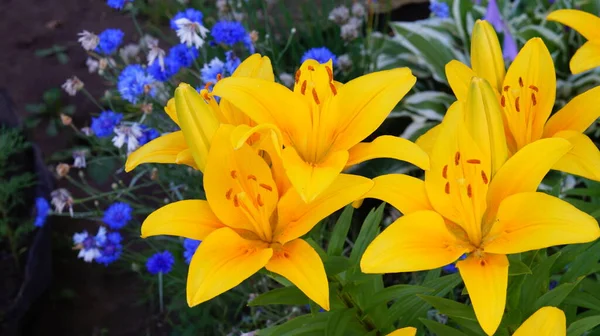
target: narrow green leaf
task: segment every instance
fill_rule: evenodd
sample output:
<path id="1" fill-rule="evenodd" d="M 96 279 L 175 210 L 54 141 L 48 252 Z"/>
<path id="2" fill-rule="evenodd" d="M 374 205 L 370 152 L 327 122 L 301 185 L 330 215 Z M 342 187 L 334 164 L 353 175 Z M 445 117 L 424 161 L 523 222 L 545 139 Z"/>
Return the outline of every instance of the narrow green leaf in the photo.
<path id="1" fill-rule="evenodd" d="M 600 315 L 595 315 L 597 316 L 592 316 L 580 319 L 570 324 L 567 330 L 567 336 L 579 336 L 592 329 L 599 325 L 600 325 Z"/>
<path id="2" fill-rule="evenodd" d="M 525 274 L 532 274 L 531 270 L 526 264 L 521 261 L 517 260 L 510 260 L 509 272 L 509 276 L 513 276 Z"/>
<path id="3" fill-rule="evenodd" d="M 386 203 L 382 203 L 375 211 L 372 210 L 364 221 L 361 229 L 355 243 L 350 256 L 350 260 L 352 264 L 358 264 L 360 259 L 367 247 L 379 232 L 379 224 L 381 223 L 383 216 L 383 211 Z"/>
<path id="4" fill-rule="evenodd" d="M 568 283 L 562 284 L 538 298 L 534 305 L 536 311 L 540 308 L 547 306 L 559 306 L 565 299 L 578 285 L 583 278 L 584 277 L 580 277 L 576 282 L 572 283 Z"/>
<path id="5" fill-rule="evenodd" d="M 340 273 L 347 270 L 351 265 L 350 261 L 346 257 L 338 256 L 329 256 L 323 261 L 326 272 L 328 276 L 332 276 Z"/>
<path id="6" fill-rule="evenodd" d="M 350 309 L 346 309 L 340 310 L 333 312 L 327 323 L 325 331 L 325 336 L 343 336 L 348 326 L 349 321 L 356 313 L 356 309 Z"/>
<path id="7" fill-rule="evenodd" d="M 532 275 L 527 275 L 521 286 L 521 306 L 525 315 L 531 315 L 535 310 L 535 303 L 537 299 L 548 291 L 550 274 L 550 270 L 554 263 L 560 255 L 560 251 L 544 259 L 532 269 Z"/>
<path id="8" fill-rule="evenodd" d="M 288 305 L 304 305 L 309 304 L 309 300 L 307 296 L 295 286 L 286 287 L 278 288 L 262 294 L 258 296 L 248 303 L 249 306 L 260 306 L 277 304 Z"/>
<path id="9" fill-rule="evenodd" d="M 352 220 L 354 209 L 350 204 L 344 210 L 338 219 L 334 227 L 329 244 L 327 250 L 327 254 L 331 256 L 338 256 L 342 254 L 344 243 L 346 239 Z"/>
<path id="10" fill-rule="evenodd" d="M 475 313 L 472 307 L 458 302 L 440 297 L 424 295 L 416 295 L 427 302 L 441 313 L 447 315 L 451 317 L 458 317 L 476 321 Z"/>
<path id="11" fill-rule="evenodd" d="M 467 336 L 463 332 L 432 320 L 428 320 L 420 317 L 419 321 L 425 325 L 431 332 L 436 335 L 453 336 Z"/>
<path id="12" fill-rule="evenodd" d="M 404 284 L 399 284 L 388 287 L 378 292 L 369 300 L 369 304 L 364 310 L 368 312 L 371 308 L 380 304 L 389 302 L 395 300 L 402 301 L 411 296 L 428 293 L 433 291 L 433 289 L 421 286 L 408 285 Z"/>

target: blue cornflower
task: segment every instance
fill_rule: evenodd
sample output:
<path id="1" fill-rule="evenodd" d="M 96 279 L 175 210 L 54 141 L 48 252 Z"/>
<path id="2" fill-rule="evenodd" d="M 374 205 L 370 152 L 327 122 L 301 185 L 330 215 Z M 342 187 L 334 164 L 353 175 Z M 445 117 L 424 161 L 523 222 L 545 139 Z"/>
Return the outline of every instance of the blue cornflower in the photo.
<path id="1" fill-rule="evenodd" d="M 192 8 L 188 8 L 188 9 L 178 12 L 170 21 L 170 25 L 173 30 L 177 30 L 178 28 L 176 24 L 175 23 L 176 20 L 183 18 L 185 18 L 193 22 L 196 22 L 201 24 L 203 19 L 203 13 L 198 10 Z"/>
<path id="2" fill-rule="evenodd" d="M 236 21 L 225 21 L 223 20 L 218 22 L 213 26 L 211 30 L 211 34 L 214 38 L 214 42 L 218 44 L 223 43 L 223 44 L 231 46 L 239 42 L 243 42 L 248 35 L 245 29 L 241 23 Z"/>
<path id="3" fill-rule="evenodd" d="M 111 232 L 106 235 L 105 241 L 99 246 L 100 256 L 96 257 L 95 261 L 106 266 L 107 266 L 120 258 L 123 246 L 121 245 L 122 237 L 119 232 Z"/>
<path id="4" fill-rule="evenodd" d="M 488 21 L 494 28 L 498 32 L 503 30 L 503 20 L 498 6 L 496 0 L 489 0 L 487 7 L 486 13 L 484 17 L 484 20 Z"/>
<path id="5" fill-rule="evenodd" d="M 240 64 L 241 62 L 240 58 L 235 55 L 233 51 L 228 51 L 224 54 L 226 54 L 226 61 L 224 67 L 225 65 L 226 75 L 228 76 L 232 75 Z"/>
<path id="6" fill-rule="evenodd" d="M 50 211 L 50 207 L 49 203 L 46 199 L 41 197 L 37 197 L 35 201 L 36 211 L 36 215 L 34 223 L 35 228 L 36 227 L 42 227 L 45 223 L 47 217 Z"/>
<path id="7" fill-rule="evenodd" d="M 173 255 L 169 251 L 160 252 L 156 253 L 149 258 L 146 263 L 146 267 L 149 273 L 154 274 L 162 273 L 166 274 L 170 272 L 173 266 L 175 261 Z"/>
<path id="8" fill-rule="evenodd" d="M 127 2 L 131 2 L 134 0 L 107 0 L 107 5 L 112 8 L 121 10 Z"/>
<path id="9" fill-rule="evenodd" d="M 553 290 L 558 284 L 559 283 L 555 280 L 551 280 L 549 283 L 549 290 Z"/>
<path id="10" fill-rule="evenodd" d="M 118 48 L 121 44 L 124 36 L 124 34 L 121 30 L 117 29 L 107 29 L 98 35 L 99 39 L 99 43 L 95 50 L 95 51 L 106 55 L 114 53 Z"/>
<path id="11" fill-rule="evenodd" d="M 137 139 L 138 141 L 138 145 L 141 146 L 159 137 L 161 135 L 160 134 L 156 129 L 148 127 L 145 125 L 140 125 L 140 127 L 142 131 L 142 136 Z"/>
<path id="12" fill-rule="evenodd" d="M 434 16 L 441 18 L 448 18 L 450 15 L 448 4 L 434 0 L 432 0 L 430 3 L 429 9 Z"/>
<path id="13" fill-rule="evenodd" d="M 135 64 L 133 65 L 129 65 L 123 70 L 119 76 L 117 86 L 122 98 L 133 104 L 137 103 L 140 96 L 147 93 L 154 97 L 156 90 L 151 84 L 155 81 L 153 77 L 147 73 L 147 72 L 140 64 Z"/>
<path id="14" fill-rule="evenodd" d="M 131 206 L 126 203 L 120 202 L 116 202 L 109 206 L 108 210 L 105 210 L 103 218 L 103 222 L 107 224 L 111 229 L 116 230 L 120 229 L 126 225 L 132 218 L 132 210 Z"/>
<path id="15" fill-rule="evenodd" d="M 79 249 L 78 258 L 83 258 L 85 262 L 91 262 L 97 258 L 101 256 L 100 247 L 102 245 L 106 242 L 106 230 L 104 227 L 100 227 L 96 235 L 92 236 L 86 231 L 79 233 L 75 233 L 73 237 L 74 249 Z"/>
<path id="16" fill-rule="evenodd" d="M 255 47 L 249 34 L 244 38 L 243 43 L 244 45 L 247 49 L 250 54 L 254 54 L 255 52 Z"/>
<path id="17" fill-rule="evenodd" d="M 161 69 L 159 62 L 153 62 L 151 66 L 149 66 L 147 70 L 150 75 L 155 79 L 161 82 L 167 81 L 179 71 L 181 67 L 178 60 L 173 57 L 170 53 L 164 60 L 164 65 L 165 65 L 164 69 L 165 70 Z"/>
<path id="18" fill-rule="evenodd" d="M 206 84 L 210 82 L 215 84 L 217 81 L 217 74 L 221 74 L 224 78 L 226 74 L 225 63 L 217 58 L 213 58 L 209 63 L 205 63 L 201 71 L 201 80 Z"/>
<path id="19" fill-rule="evenodd" d="M 96 136 L 100 138 L 107 137 L 113 134 L 114 127 L 119 124 L 123 117 L 122 113 L 118 113 L 111 111 L 103 111 L 99 117 L 92 118 L 91 128 Z"/>
<path id="20" fill-rule="evenodd" d="M 505 26 L 504 32 L 503 45 L 503 55 L 505 59 L 510 61 L 512 62 L 516 57 L 518 53 L 518 48 L 515 39 L 508 29 L 509 28 Z"/>
<path id="21" fill-rule="evenodd" d="M 331 59 L 335 66 L 337 62 L 337 58 L 328 48 L 324 47 L 318 48 L 312 48 L 305 52 L 301 59 L 301 64 L 308 59 L 313 59 L 317 61 L 322 64 L 327 63 Z"/>
<path id="22" fill-rule="evenodd" d="M 186 262 L 188 265 L 191 261 L 192 257 L 201 243 L 201 241 L 193 239 L 185 238 L 183 242 L 184 251 L 183 255 Z"/>
<path id="23" fill-rule="evenodd" d="M 184 44 L 178 44 L 170 49 L 168 57 L 174 62 L 178 64 L 179 67 L 192 67 L 194 60 L 198 57 L 199 53 L 196 48 L 191 48 Z"/>
<path id="24" fill-rule="evenodd" d="M 443 268 L 441 269 L 447 273 L 456 273 L 458 270 L 454 263 L 441 267 Z M 464 260 L 467 256 L 468 255 L 464 254 L 458 259 L 460 260 Z"/>

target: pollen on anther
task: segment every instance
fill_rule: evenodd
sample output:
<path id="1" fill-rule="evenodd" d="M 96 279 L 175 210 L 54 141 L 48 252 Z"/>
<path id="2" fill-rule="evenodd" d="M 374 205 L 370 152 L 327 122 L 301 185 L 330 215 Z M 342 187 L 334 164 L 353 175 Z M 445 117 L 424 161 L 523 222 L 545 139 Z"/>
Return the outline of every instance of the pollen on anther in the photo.
<path id="1" fill-rule="evenodd" d="M 226 196 L 225 194 L 227 200 L 230 200 L 231 199 L 231 195 L 233 191 L 233 189 L 231 188 L 226 192 Z"/>
<path id="2" fill-rule="evenodd" d="M 482 162 L 478 159 L 470 159 L 466 161 L 468 162 L 466 163 L 475 164 L 479 164 Z"/>
<path id="3" fill-rule="evenodd" d="M 331 68 L 327 66 L 325 67 L 328 73 L 329 77 L 329 81 L 332 82 L 333 80 L 333 73 Z"/>
<path id="4" fill-rule="evenodd" d="M 536 93 L 532 93 L 531 96 L 531 98 L 533 106 L 535 106 L 537 104 L 537 100 L 535 94 Z"/>
<path id="5" fill-rule="evenodd" d="M 505 107 L 505 97 L 506 96 L 502 95 L 501 100 L 500 102 L 502 107 Z"/>
<path id="6" fill-rule="evenodd" d="M 455 165 L 459 165 L 460 161 L 460 152 L 456 152 L 455 155 L 454 162 L 455 160 Z"/>
<path id="7" fill-rule="evenodd" d="M 216 77 L 217 81 L 220 81 L 222 78 L 222 74 L 218 73 Z"/>
<path id="8" fill-rule="evenodd" d="M 208 82 L 208 84 L 207 82 L 204 88 L 205 90 L 209 90 L 210 86 L 214 84 L 212 82 Z"/>
<path id="9" fill-rule="evenodd" d="M 272 187 L 266 184 L 260 183 L 259 186 L 269 191 L 272 191 Z"/>
<path id="10" fill-rule="evenodd" d="M 247 179 L 257 181 L 257 180 L 256 176 L 252 175 L 248 175 L 247 178 Z"/>
<path id="11" fill-rule="evenodd" d="M 258 205 L 262 207 L 263 205 L 264 207 L 264 202 L 263 202 L 260 194 L 258 194 L 257 197 L 257 201 Z"/>
<path id="12" fill-rule="evenodd" d="M 467 189 L 467 195 L 470 199 L 472 196 L 472 188 L 471 184 L 468 184 Z"/>
<path id="13" fill-rule="evenodd" d="M 445 192 L 446 194 L 450 194 L 450 186 L 449 182 L 446 182 L 445 187 Z"/>
<path id="14" fill-rule="evenodd" d="M 521 97 L 516 97 L 515 102 L 515 108 L 517 112 L 520 112 L 519 98 Z"/>
<path id="15" fill-rule="evenodd" d="M 237 172 L 236 170 L 232 170 L 230 173 L 232 178 L 235 178 L 233 179 L 237 178 Z"/>
<path id="16" fill-rule="evenodd" d="M 334 84 L 332 83 L 328 84 L 330 85 L 331 90 L 333 94 L 333 95 L 337 95 L 337 90 Z"/>
<path id="17" fill-rule="evenodd" d="M 481 176 L 484 184 L 488 184 L 489 181 L 487 176 L 485 172 L 482 169 L 481 174 Z"/>
<path id="18" fill-rule="evenodd" d="M 239 201 L 237 195 L 238 194 L 234 195 L 233 200 L 233 201 L 235 207 L 239 207 Z"/>
<path id="19" fill-rule="evenodd" d="M 314 99 L 317 104 L 321 104 L 320 103 L 318 96 L 318 95 L 315 88 L 312 89 L 312 94 Z"/>
<path id="20" fill-rule="evenodd" d="M 302 70 L 298 69 L 295 74 L 295 83 L 298 83 L 301 73 L 301 71 Z"/>
<path id="21" fill-rule="evenodd" d="M 520 87 L 523 87 L 524 86 L 523 82 L 522 77 L 519 77 L 519 83 Z"/>
<path id="22" fill-rule="evenodd" d="M 531 85 L 528 87 L 536 92 L 540 92 L 539 91 L 538 87 L 534 86 L 535 85 Z"/>
<path id="23" fill-rule="evenodd" d="M 509 90 L 510 86 L 506 85 L 508 86 L 504 86 L 503 91 L 507 92 Z"/>
<path id="24" fill-rule="evenodd" d="M 446 165 L 443 167 L 442 174 L 443 178 L 446 179 L 447 179 L 447 175 L 448 165 Z"/>
<path id="25" fill-rule="evenodd" d="M 313 66 L 310 65 L 307 67 L 309 71 L 314 71 L 315 70 Z"/>
<path id="26" fill-rule="evenodd" d="M 307 82 L 305 81 L 307 80 L 303 81 L 301 88 L 301 92 L 304 96 L 306 90 Z"/>

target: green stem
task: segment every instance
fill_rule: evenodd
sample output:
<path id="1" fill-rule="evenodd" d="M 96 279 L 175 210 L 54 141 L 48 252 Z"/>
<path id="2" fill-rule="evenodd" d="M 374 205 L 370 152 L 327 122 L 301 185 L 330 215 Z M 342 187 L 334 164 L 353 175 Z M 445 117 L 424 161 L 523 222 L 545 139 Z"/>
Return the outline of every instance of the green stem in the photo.
<path id="1" fill-rule="evenodd" d="M 343 286 L 340 280 L 337 276 L 334 276 L 333 279 L 338 290 L 338 296 L 341 300 L 346 306 L 348 308 L 354 308 L 358 311 L 356 313 L 359 321 L 367 331 L 378 330 L 375 324 L 372 320 L 360 307 L 356 302 L 352 296 L 343 290 Z"/>
<path id="2" fill-rule="evenodd" d="M 162 314 L 164 310 L 163 291 L 163 274 L 164 273 L 160 272 L 158 274 L 159 297 L 160 313 Z"/>

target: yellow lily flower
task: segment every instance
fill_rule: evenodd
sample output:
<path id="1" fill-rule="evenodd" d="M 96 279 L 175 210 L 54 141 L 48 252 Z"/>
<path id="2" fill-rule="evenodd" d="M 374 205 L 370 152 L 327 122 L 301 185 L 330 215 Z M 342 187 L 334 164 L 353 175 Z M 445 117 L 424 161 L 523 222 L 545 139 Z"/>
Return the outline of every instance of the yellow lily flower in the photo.
<path id="1" fill-rule="evenodd" d="M 389 336 L 415 336 L 417 331 L 417 329 L 413 327 L 404 327 L 406 328 L 401 328 L 394 331 L 386 335 Z"/>
<path id="2" fill-rule="evenodd" d="M 578 74 L 596 67 L 600 66 L 600 33 L 598 30 L 600 23 L 600 18 L 592 14 L 583 11 L 571 9 L 563 9 L 554 11 L 547 16 L 548 20 L 558 22 L 568 26 L 575 30 L 585 37 L 588 41 L 578 49 L 571 59 L 570 64 L 570 68 L 573 74 Z"/>
<path id="3" fill-rule="evenodd" d="M 175 97 L 170 99 L 165 107 L 165 112 L 182 130 L 164 135 L 142 146 L 128 156 L 125 169 L 128 173 L 141 163 L 170 163 L 185 164 L 199 170 L 203 171 L 206 164 L 206 160 L 212 138 L 220 124 L 244 125 L 255 126 L 254 122 L 224 98 L 218 104 L 211 93 L 205 88 L 199 93 L 188 84 L 182 83 L 176 90 Z M 233 73 L 231 77 L 254 77 L 273 82 L 274 78 L 272 67 L 268 57 L 255 54 L 243 61 Z M 192 143 L 193 150 L 187 143 Z"/>
<path id="4" fill-rule="evenodd" d="M 407 161 L 425 169 L 429 168 L 428 156 L 417 145 L 405 139 L 389 136 L 382 136 L 369 143 L 359 143 L 376 130 L 399 100 L 412 88 L 416 79 L 407 68 L 377 72 L 359 77 L 345 84 L 334 81 L 331 61 L 321 64 L 314 60 L 306 60 L 297 72 L 293 92 L 282 85 L 257 78 L 246 78 L 232 77 L 221 80 L 215 85 L 213 93 L 227 99 L 259 124 L 273 124 L 280 130 L 283 137 L 282 161 L 291 183 L 300 193 L 305 201 L 311 202 L 331 184 L 344 168 L 377 157 L 388 157 Z"/>
<path id="5" fill-rule="evenodd" d="M 204 175 L 204 184 L 207 200 L 184 200 L 167 205 L 150 214 L 142 225 L 142 237 L 161 235 L 174 235 L 203 241 L 190 262 L 187 284 L 187 300 L 190 307 L 202 303 L 234 287 L 264 267 L 268 270 L 285 277 L 323 308 L 329 310 L 329 288 L 323 264 L 316 251 L 305 241 L 299 238 L 313 228 L 320 220 L 359 197 L 372 187 L 372 181 L 364 177 L 342 174 L 311 203 L 305 203 L 294 189 L 288 189 L 283 195 L 278 188 L 277 178 L 263 157 L 245 142 L 235 149 L 230 139 L 237 129 L 231 125 L 222 125 L 213 138 Z"/>
<path id="6" fill-rule="evenodd" d="M 566 202 L 536 190 L 546 173 L 572 146 L 567 140 L 560 138 L 541 139 L 525 146 L 493 171 L 495 162 L 501 163 L 503 159 L 493 156 L 489 149 L 506 142 L 504 132 L 486 131 L 494 121 L 475 116 L 483 114 L 474 110 L 483 102 L 490 105 L 497 104 L 496 100 L 484 98 L 494 93 L 484 80 L 475 78 L 471 83 L 467 103 L 457 102 L 450 108 L 442 124 L 431 154 L 431 169 L 426 172 L 424 181 L 401 174 L 380 176 L 374 179 L 375 185 L 364 197 L 378 198 L 391 204 L 405 215 L 384 230 L 367 248 L 361 260 L 361 270 L 367 273 L 411 272 L 438 268 L 456 261 L 463 254 L 468 253 L 467 259 L 456 262 L 467 289 L 479 323 L 488 335 L 494 334 L 501 320 L 505 307 L 509 264 L 506 255 L 560 245 L 593 241 L 600 236 L 600 229 L 595 219 Z M 491 110 L 499 114 L 499 106 Z"/>
<path id="7" fill-rule="evenodd" d="M 566 318 L 563 311 L 555 307 L 546 306 L 539 309 L 526 320 L 515 332 L 512 336 L 529 336 L 533 335 L 544 336 L 566 336 L 567 332 L 566 322 Z"/>
<path id="8" fill-rule="evenodd" d="M 458 61 L 450 61 L 446 67 L 446 73 L 452 89 L 459 101 L 466 101 L 469 84 L 472 77 L 477 76 L 486 79 L 495 90 L 503 111 L 502 115 L 509 152 L 513 154 L 525 146 L 539 139 L 554 137 L 567 138 L 575 147 L 555 164 L 554 169 L 588 178 L 600 182 L 600 152 L 588 136 L 582 133 L 600 116 L 600 87 L 593 88 L 577 96 L 561 109 L 550 117 L 556 96 L 556 79 L 553 61 L 549 52 L 541 39 L 535 38 L 528 41 L 519 53 L 505 75 L 500 46 L 496 35 L 490 24 L 484 21 L 478 21 L 474 27 L 471 47 L 473 70 Z M 435 127 L 418 139 L 416 143 L 426 150 L 431 148 L 439 130 Z"/>

